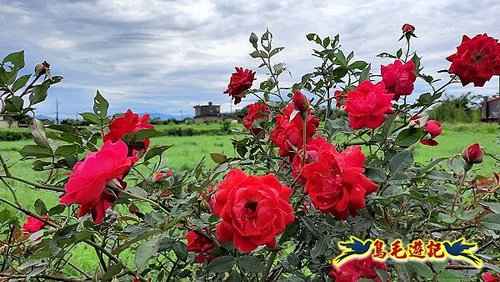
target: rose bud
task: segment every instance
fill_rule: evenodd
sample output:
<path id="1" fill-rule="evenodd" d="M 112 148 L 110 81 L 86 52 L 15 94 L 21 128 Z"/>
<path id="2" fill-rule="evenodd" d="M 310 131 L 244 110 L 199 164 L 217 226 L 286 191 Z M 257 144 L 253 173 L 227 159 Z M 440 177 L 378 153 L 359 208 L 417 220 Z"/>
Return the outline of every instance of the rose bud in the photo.
<path id="1" fill-rule="evenodd" d="M 298 90 L 294 92 L 292 99 L 294 106 L 295 109 L 302 113 L 303 112 L 307 111 L 307 110 L 309 107 L 309 102 L 306 96 L 303 94 Z"/>
<path id="2" fill-rule="evenodd" d="M 254 48 L 257 48 L 257 43 L 259 38 L 258 37 L 255 33 L 252 32 L 249 38 L 249 42 L 251 43 Z"/>
<path id="3" fill-rule="evenodd" d="M 413 25 L 406 23 L 402 26 L 402 29 L 403 33 L 413 32 L 415 31 L 415 27 Z"/>
<path id="4" fill-rule="evenodd" d="M 483 159 L 484 151 L 482 147 L 477 143 L 474 143 L 465 148 L 463 152 L 462 151 L 462 156 L 465 161 L 470 164 L 474 164 L 481 163 Z"/>
<path id="5" fill-rule="evenodd" d="M 38 76 L 42 76 L 40 75 L 46 74 L 50 76 L 50 64 L 45 61 L 42 63 L 40 63 L 35 66 L 35 74 Z"/>

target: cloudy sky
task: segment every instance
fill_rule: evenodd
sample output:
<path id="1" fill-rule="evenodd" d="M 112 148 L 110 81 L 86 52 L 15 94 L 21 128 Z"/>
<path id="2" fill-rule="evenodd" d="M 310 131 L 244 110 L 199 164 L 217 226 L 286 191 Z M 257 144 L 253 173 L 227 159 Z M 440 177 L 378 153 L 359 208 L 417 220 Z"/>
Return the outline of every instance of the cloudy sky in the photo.
<path id="1" fill-rule="evenodd" d="M 260 63 L 247 55 L 253 50 L 248 41 L 249 34 L 253 31 L 260 35 L 268 28 L 274 33 L 274 44 L 286 48 L 276 59 L 285 63 L 292 75 L 289 81 L 297 81 L 318 62 L 310 55 L 313 45 L 305 39 L 305 34 L 315 32 L 322 36 L 340 34 L 343 47 L 347 51 L 355 50 L 356 58 L 371 61 L 375 66 L 389 63 L 374 56 L 380 52 L 398 50 L 404 42 L 398 42 L 402 24 L 407 22 L 413 24 L 419 37 L 413 44 L 423 58 L 424 71 L 429 74 L 450 67 L 444 58 L 454 52 L 463 34 L 473 36 L 483 32 L 496 38 L 500 38 L 500 0 L 464 1 L 459 0 L 425 1 L 242 1 L 238 0 L 224 1 L 161 1 L 157 0 L 129 1 L 106 0 L 86 1 L 24 1 L 0 0 L 1 9 L 0 16 L 0 48 L 2 57 L 12 51 L 25 50 L 27 66 L 33 66 L 44 59 L 51 64 L 53 74 L 65 76 L 63 82 L 51 89 L 49 99 L 39 106 L 39 114 L 53 115 L 55 98 L 59 99 L 63 117 L 74 117 L 77 112 L 91 111 L 92 98 L 98 88 L 111 103 L 111 112 L 119 112 L 130 108 L 138 112 L 193 115 L 192 106 L 210 101 L 222 105 L 222 111 L 229 111 L 230 98 L 222 93 L 235 66 L 256 69 Z M 473 90 L 474 94 L 493 95 L 498 91 L 498 79 L 494 78 L 482 88 L 452 86 L 449 90 L 450 95 Z M 258 80 L 266 79 L 266 71 L 258 70 Z M 417 91 L 425 91 L 422 85 L 417 85 Z"/>

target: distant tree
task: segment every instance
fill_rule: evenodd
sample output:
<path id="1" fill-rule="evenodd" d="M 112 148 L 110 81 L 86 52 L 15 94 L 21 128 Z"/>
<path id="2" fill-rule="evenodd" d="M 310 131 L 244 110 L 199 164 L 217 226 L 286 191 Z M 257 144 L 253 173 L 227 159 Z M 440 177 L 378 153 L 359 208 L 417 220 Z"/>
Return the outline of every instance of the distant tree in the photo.
<path id="1" fill-rule="evenodd" d="M 429 118 L 443 122 L 480 122 L 480 97 L 476 95 L 476 97 L 469 92 L 457 97 L 446 96 L 444 100 L 439 104 L 431 109 L 428 113 L 429 113 Z"/>

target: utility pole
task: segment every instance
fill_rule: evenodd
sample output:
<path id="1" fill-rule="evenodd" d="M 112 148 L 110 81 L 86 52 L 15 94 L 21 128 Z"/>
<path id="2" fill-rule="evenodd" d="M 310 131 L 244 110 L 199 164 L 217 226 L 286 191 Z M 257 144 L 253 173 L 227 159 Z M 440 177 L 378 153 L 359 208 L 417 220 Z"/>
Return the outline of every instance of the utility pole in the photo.
<path id="1" fill-rule="evenodd" d="M 58 97 L 56 97 L 56 102 L 55 100 L 56 108 L 56 124 L 59 124 L 59 108 Z"/>

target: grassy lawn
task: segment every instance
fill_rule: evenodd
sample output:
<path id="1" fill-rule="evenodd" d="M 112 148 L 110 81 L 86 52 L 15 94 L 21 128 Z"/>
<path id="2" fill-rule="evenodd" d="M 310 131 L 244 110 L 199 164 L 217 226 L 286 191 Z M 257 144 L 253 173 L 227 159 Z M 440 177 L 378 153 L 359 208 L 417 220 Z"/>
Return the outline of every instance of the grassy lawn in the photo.
<path id="1" fill-rule="evenodd" d="M 444 157 L 460 154 L 464 147 L 474 142 L 478 142 L 484 147 L 486 152 L 498 155 L 500 154 L 500 133 L 499 126 L 495 124 L 443 124 L 443 134 L 436 138 L 440 146 L 433 147 L 418 145 L 415 150 L 415 161 L 423 164 L 433 158 Z M 152 145 L 172 144 L 173 145 L 165 154 L 167 166 L 175 170 L 183 170 L 193 167 L 202 157 L 206 157 L 206 166 L 211 167 L 215 166 L 209 156 L 210 152 L 220 152 L 230 156 L 235 155 L 231 142 L 232 138 L 239 137 L 235 135 L 201 135 L 199 136 L 190 136 L 176 137 L 168 136 L 153 138 Z M 0 143 L 0 154 L 5 157 L 10 158 L 13 165 L 10 170 L 14 175 L 28 179 L 37 179 L 42 180 L 47 176 L 43 173 L 38 173 L 31 170 L 29 162 L 15 162 L 20 156 L 16 151 L 26 145 L 34 143 L 30 140 Z M 33 190 L 18 182 L 9 181 L 21 202 L 26 204 L 26 208 L 31 208 L 36 199 L 42 198 L 49 207 L 57 204 L 58 200 L 57 194 Z M 70 259 L 75 263 L 90 271 L 97 265 L 97 261 L 94 250 L 84 244 L 80 244 L 74 248 L 74 254 L 80 254 Z M 474 166 L 481 174 L 489 176 L 494 171 L 500 171 L 499 167 L 495 165 L 495 161 L 490 157 L 485 157 L 484 163 Z M 11 196 L 7 189 L 3 189 L 3 182 L 0 191 L 0 196 L 12 200 Z M 132 260 L 131 254 L 123 254 L 128 260 Z M 159 126 L 159 132 L 168 126 Z M 220 124 L 212 125 L 220 128 Z"/>

